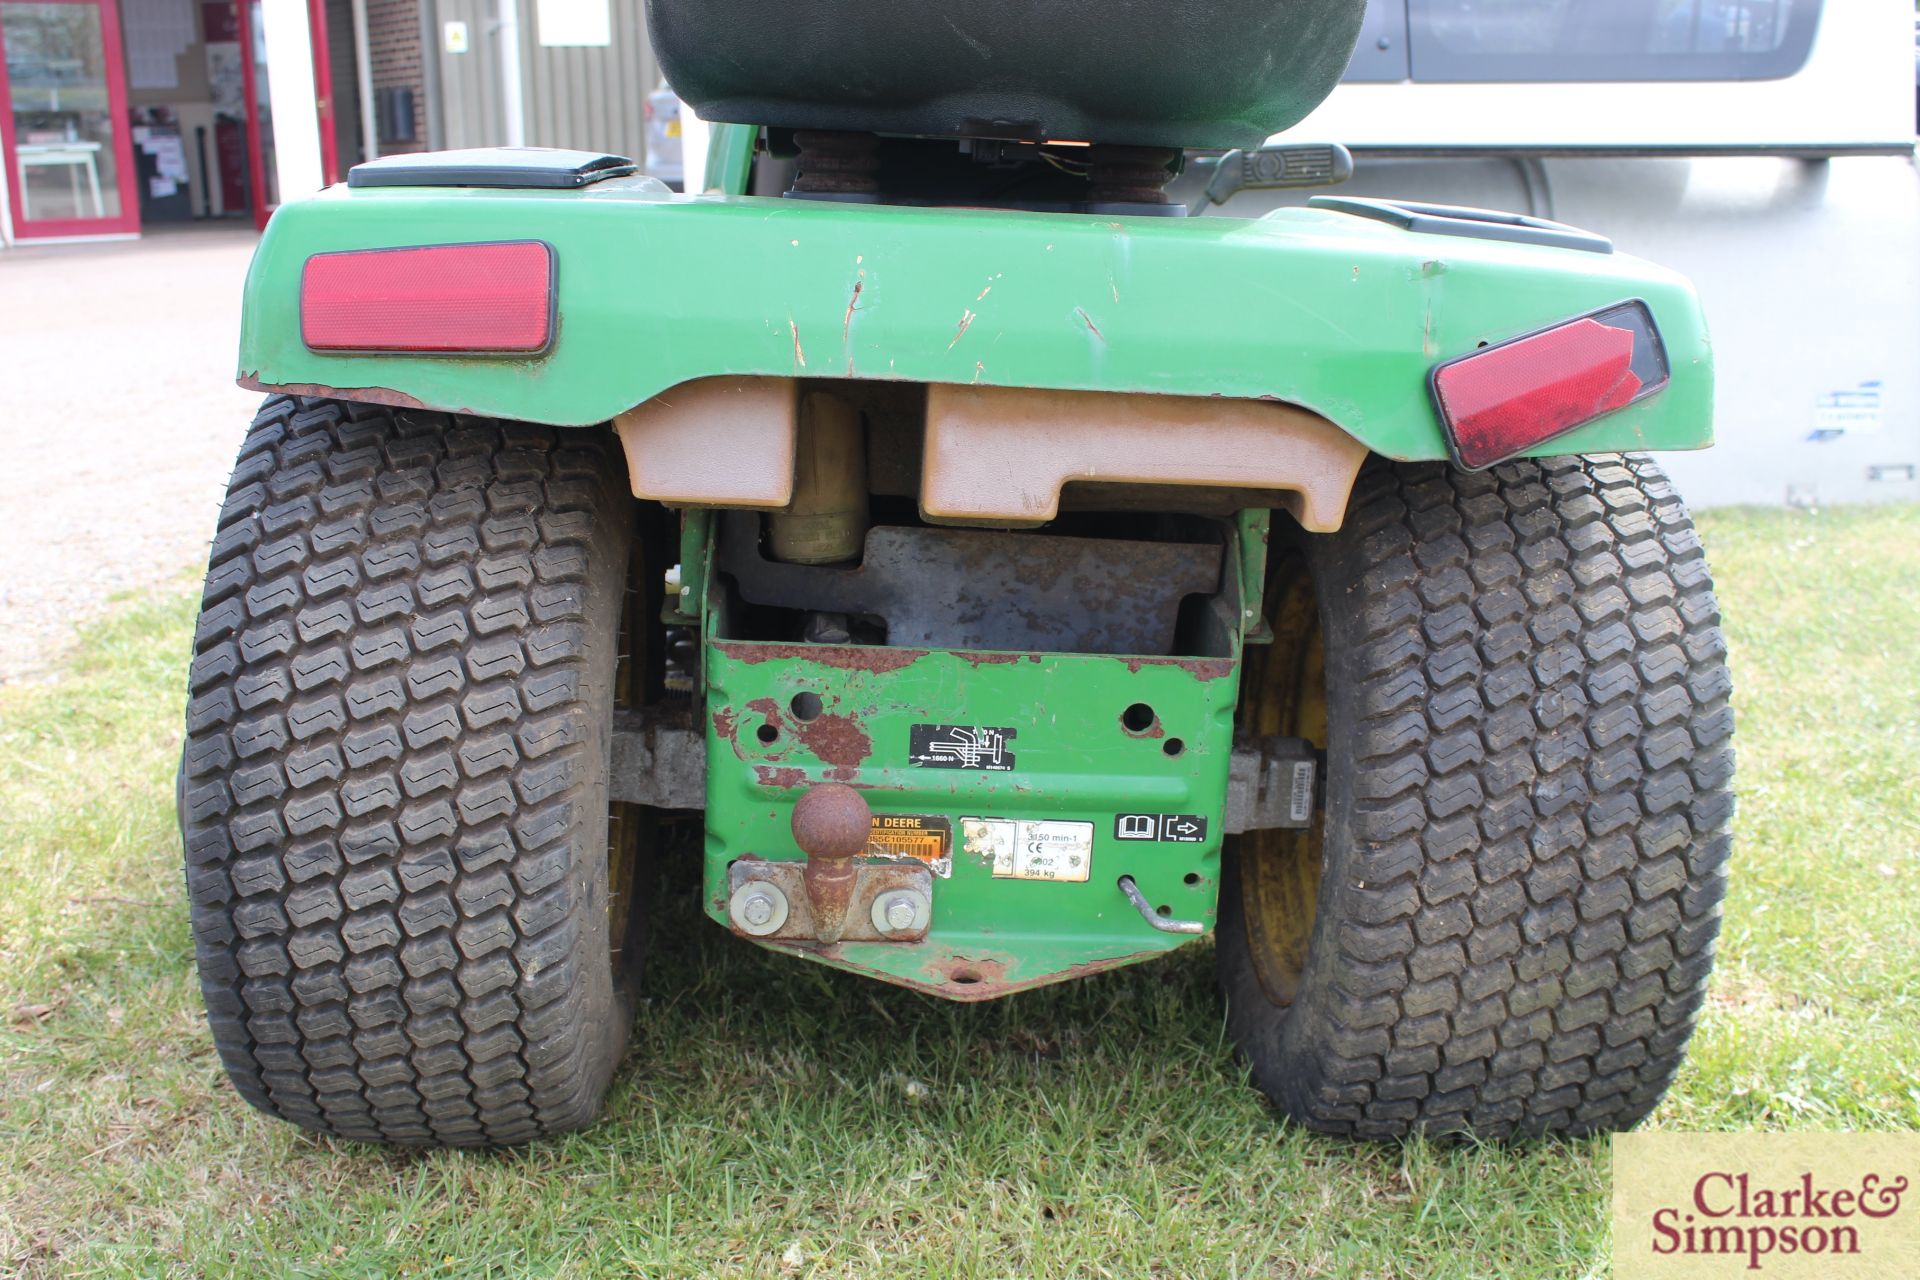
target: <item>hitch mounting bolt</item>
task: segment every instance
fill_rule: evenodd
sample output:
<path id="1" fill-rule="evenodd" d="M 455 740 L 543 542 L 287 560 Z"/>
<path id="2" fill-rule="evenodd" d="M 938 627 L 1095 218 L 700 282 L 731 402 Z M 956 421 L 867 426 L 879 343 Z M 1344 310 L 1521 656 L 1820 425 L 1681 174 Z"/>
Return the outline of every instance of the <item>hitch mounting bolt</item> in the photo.
<path id="1" fill-rule="evenodd" d="M 914 889 L 895 889 L 882 893 L 874 899 L 870 915 L 875 929 L 883 935 L 892 935 L 925 932 L 930 916 L 930 902 L 926 894 Z"/>
<path id="2" fill-rule="evenodd" d="M 765 936 L 775 933 L 786 923 L 790 908 L 787 898 L 777 886 L 764 881 L 747 881 L 739 886 L 730 897 L 729 913 L 734 926 L 750 936 Z"/>

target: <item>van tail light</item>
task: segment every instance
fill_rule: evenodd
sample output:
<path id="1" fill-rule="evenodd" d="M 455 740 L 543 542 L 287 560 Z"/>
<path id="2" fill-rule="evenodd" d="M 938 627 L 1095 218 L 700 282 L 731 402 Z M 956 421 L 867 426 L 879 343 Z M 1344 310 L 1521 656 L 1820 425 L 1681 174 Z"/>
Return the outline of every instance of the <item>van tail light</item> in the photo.
<path id="1" fill-rule="evenodd" d="M 539 353 L 552 343 L 555 321 L 554 251 L 540 240 L 492 243 L 443 245 L 318 254 L 306 259 L 301 283 L 300 310 L 303 340 L 309 348 L 322 351 L 438 353 L 442 354 Z"/>
<path id="2" fill-rule="evenodd" d="M 1455 460 L 1470 471 L 1487 468 L 1661 390 L 1669 380 L 1667 357 L 1647 306 L 1633 300 L 1476 351 L 1435 366 L 1430 377 L 1432 394 Z"/>

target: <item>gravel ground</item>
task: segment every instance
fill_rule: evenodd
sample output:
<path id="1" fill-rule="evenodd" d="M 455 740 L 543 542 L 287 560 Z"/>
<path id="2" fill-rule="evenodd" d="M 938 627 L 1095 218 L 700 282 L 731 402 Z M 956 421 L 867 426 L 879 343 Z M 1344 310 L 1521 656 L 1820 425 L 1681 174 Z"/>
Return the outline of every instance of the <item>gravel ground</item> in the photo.
<path id="1" fill-rule="evenodd" d="M 137 242 L 0 249 L 0 449 L 9 481 L 0 491 L 0 685 L 44 671 L 114 595 L 199 574 L 238 441 L 260 397 L 233 384 L 241 289 L 255 237 L 250 229 L 225 227 L 157 232 Z"/>

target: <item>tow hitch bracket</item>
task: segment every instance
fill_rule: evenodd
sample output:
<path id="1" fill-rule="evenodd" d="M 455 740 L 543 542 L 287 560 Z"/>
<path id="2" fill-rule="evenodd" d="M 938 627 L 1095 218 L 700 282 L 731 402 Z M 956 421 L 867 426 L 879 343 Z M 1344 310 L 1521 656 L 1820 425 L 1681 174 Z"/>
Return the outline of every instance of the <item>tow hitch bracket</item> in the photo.
<path id="1" fill-rule="evenodd" d="M 805 862 L 779 862 L 744 856 L 728 868 L 730 922 L 737 933 L 765 940 L 812 942 L 831 941 L 914 942 L 924 938 L 931 920 L 932 874 L 926 865 L 903 861 L 866 861 L 854 863 L 852 885 L 838 938 L 822 940 L 805 881 Z M 757 900 L 764 895 L 764 908 Z"/>
<path id="2" fill-rule="evenodd" d="M 706 782 L 705 740 L 701 731 L 668 713 L 644 710 L 620 713 L 615 720 L 610 787 L 612 800 L 664 808 L 692 810 L 704 807 Z M 1319 752 L 1303 739 L 1282 737 L 1236 739 L 1232 752 L 1223 826 L 1229 835 L 1267 829 L 1307 829 L 1321 801 Z"/>

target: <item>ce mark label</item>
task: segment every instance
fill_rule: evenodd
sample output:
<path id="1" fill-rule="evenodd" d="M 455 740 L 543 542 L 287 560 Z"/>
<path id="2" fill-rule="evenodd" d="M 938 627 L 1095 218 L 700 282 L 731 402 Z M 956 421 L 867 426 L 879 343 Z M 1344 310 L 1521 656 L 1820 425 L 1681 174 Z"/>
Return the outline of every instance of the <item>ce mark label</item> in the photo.
<path id="1" fill-rule="evenodd" d="M 1116 815 L 1114 833 L 1116 839 L 1124 841 L 1144 841 L 1194 843 L 1204 842 L 1207 838 L 1208 820 L 1200 815 L 1176 814 L 1126 813 Z"/>

